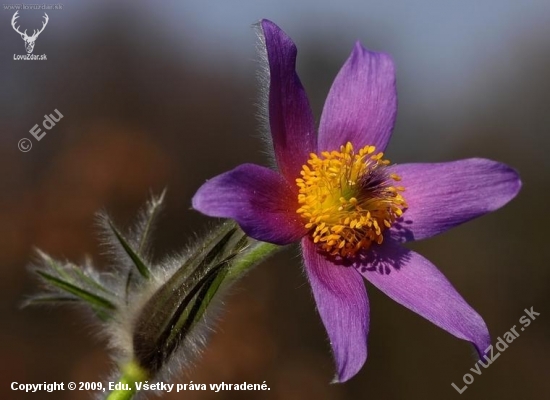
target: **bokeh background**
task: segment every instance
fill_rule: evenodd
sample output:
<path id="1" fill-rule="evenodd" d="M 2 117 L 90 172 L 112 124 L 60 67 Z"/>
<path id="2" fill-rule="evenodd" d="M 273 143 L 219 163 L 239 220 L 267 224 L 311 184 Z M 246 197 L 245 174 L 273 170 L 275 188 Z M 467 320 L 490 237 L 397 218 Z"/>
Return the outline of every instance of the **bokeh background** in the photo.
<path id="1" fill-rule="evenodd" d="M 190 199 L 196 189 L 208 178 L 244 162 L 266 163 L 258 137 L 255 35 L 250 26 L 261 18 L 273 19 L 295 40 L 299 49 L 298 69 L 318 117 L 332 80 L 358 38 L 368 48 L 390 52 L 396 61 L 400 109 L 397 124 L 387 155 L 393 162 L 440 161 L 477 156 L 499 160 L 519 169 L 525 186 L 517 199 L 503 209 L 430 240 L 411 245 L 439 266 L 470 304 L 485 318 L 494 339 L 508 331 L 531 305 L 542 315 L 460 396 L 450 385 L 454 381 L 458 386 L 475 361 L 471 347 L 395 303 L 368 284 L 372 310 L 368 363 L 355 378 L 343 385 L 329 385 L 334 372 L 328 343 L 294 247 L 260 266 L 239 283 L 227 299 L 225 312 L 202 359 L 178 382 L 213 383 L 268 382 L 270 392 L 188 392 L 163 398 L 210 399 L 546 399 L 550 393 L 550 247 L 548 243 L 550 188 L 550 3 L 544 0 L 442 1 L 289 0 L 277 1 L 244 0 L 238 1 L 168 1 L 158 2 L 64 1 L 62 10 L 48 12 L 51 22 L 37 40 L 34 54 L 47 54 L 48 61 L 13 61 L 13 54 L 24 54 L 23 40 L 9 27 L 13 11 L 0 10 L 0 399 L 88 399 L 90 392 L 25 393 L 9 391 L 10 382 L 97 381 L 107 377 L 113 366 L 89 319 L 79 311 L 64 308 L 18 309 L 22 300 L 38 288 L 26 268 L 36 246 L 57 257 L 79 261 L 88 253 L 101 265 L 107 264 L 96 241 L 93 212 L 105 207 L 120 224 L 128 224 L 151 190 L 157 192 L 168 186 L 167 205 L 158 230 L 155 252 L 159 257 L 183 247 L 209 220 L 190 209 Z M 65 117 L 38 143 L 28 131 L 57 108 Z M 20 21 L 24 27 L 41 26 L 41 11 L 22 11 Z M 17 142 L 27 136 L 34 144 L 28 154 L 18 151 Z"/>

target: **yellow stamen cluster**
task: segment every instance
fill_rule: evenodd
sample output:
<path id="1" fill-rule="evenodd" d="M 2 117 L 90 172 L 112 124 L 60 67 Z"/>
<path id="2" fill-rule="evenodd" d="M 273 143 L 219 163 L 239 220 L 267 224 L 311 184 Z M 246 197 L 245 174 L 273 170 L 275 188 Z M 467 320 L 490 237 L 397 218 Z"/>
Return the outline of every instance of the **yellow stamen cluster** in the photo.
<path id="1" fill-rule="evenodd" d="M 393 224 L 402 214 L 407 205 L 401 193 L 405 188 L 393 184 L 399 181 L 400 177 L 385 170 L 390 161 L 383 159 L 383 152 L 375 153 L 375 146 L 366 146 L 355 152 L 350 141 L 345 146 L 341 146 L 340 151 L 323 152 L 320 157 L 312 153 L 307 163 L 302 169 L 300 178 L 296 180 L 299 190 L 298 200 L 300 207 L 297 211 L 304 219 L 306 228 L 310 230 L 314 242 L 331 255 L 347 258 L 354 256 L 359 250 L 369 248 L 373 242 L 381 244 L 383 240 L 382 232 Z"/>

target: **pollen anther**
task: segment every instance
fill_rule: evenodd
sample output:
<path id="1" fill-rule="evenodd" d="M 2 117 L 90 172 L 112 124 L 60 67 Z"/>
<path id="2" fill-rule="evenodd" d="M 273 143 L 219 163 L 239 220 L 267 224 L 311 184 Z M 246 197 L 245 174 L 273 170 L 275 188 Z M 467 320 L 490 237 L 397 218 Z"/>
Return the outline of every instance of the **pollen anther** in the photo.
<path id="1" fill-rule="evenodd" d="M 402 186 L 393 186 L 402 179 L 394 173 L 387 170 L 389 160 L 384 159 L 382 152 L 375 153 L 375 146 L 366 146 L 355 152 L 352 144 L 349 142 L 340 147 L 340 151 L 322 152 L 320 156 L 313 153 L 301 170 L 301 178 L 295 179 L 299 189 L 297 213 L 302 216 L 306 229 L 310 230 L 314 243 L 331 255 L 346 258 L 352 257 L 360 250 L 367 249 L 374 243 L 381 244 L 383 240 L 383 232 L 390 227 L 403 213 L 407 206 L 401 193 L 406 189 Z"/>

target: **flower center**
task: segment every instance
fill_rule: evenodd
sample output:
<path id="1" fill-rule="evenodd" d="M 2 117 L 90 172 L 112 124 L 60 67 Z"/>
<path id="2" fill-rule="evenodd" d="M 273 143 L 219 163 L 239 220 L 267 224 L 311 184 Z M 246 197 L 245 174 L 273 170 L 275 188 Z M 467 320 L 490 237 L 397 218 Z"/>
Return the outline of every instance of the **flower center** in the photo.
<path id="1" fill-rule="evenodd" d="M 375 153 L 375 146 L 365 146 L 356 153 L 349 141 L 345 146 L 341 146 L 340 151 L 322 152 L 320 157 L 313 153 L 302 169 L 301 178 L 295 179 L 299 189 L 298 200 L 300 207 L 297 211 L 304 219 L 306 228 L 310 230 L 314 242 L 332 256 L 353 257 L 360 249 L 368 249 L 374 241 L 380 245 L 383 240 L 383 231 L 391 226 L 407 206 L 405 200 L 401 194 L 405 189 L 400 186 L 394 186 L 395 182 L 400 181 L 400 177 L 386 169 L 390 162 L 383 158 L 383 152 Z"/>

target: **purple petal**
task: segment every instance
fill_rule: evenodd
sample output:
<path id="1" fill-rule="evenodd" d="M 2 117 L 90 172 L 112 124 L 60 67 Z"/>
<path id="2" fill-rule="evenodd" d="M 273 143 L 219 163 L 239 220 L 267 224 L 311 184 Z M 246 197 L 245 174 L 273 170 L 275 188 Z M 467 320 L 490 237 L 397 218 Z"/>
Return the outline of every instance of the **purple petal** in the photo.
<path id="1" fill-rule="evenodd" d="M 387 54 L 372 52 L 364 49 L 358 41 L 353 51 L 335 79 L 325 103 L 320 123 L 318 145 L 320 152 L 336 150 L 349 141 L 356 149 L 369 145 L 375 146 L 378 151 L 384 151 L 389 141 L 394 124 L 397 110 L 397 97 L 395 83 L 395 74 L 393 61 Z"/>
<path id="2" fill-rule="evenodd" d="M 387 241 L 382 245 L 371 249 L 370 260 L 357 267 L 364 277 L 380 290 L 397 302 L 415 312 L 455 336 L 473 343 L 481 357 L 490 344 L 490 338 L 486 324 L 478 313 L 471 308 L 436 267 L 429 261 L 417 253 L 404 248 L 392 241 Z"/>
<path id="3" fill-rule="evenodd" d="M 277 163 L 282 174 L 293 184 L 298 177 L 302 167 L 306 162 L 311 152 L 316 152 L 316 138 L 314 121 L 306 93 L 295 70 L 297 49 L 292 41 L 277 25 L 267 20 L 262 20 L 261 25 L 263 32 L 269 66 L 269 121 Z"/>
<path id="4" fill-rule="evenodd" d="M 303 238 L 302 244 L 305 267 L 312 289 L 318 310 L 329 336 L 338 370 L 336 380 L 340 382 L 346 381 L 355 375 L 362 367 L 367 357 L 367 339 L 369 320 L 369 304 L 363 280 L 360 274 L 352 267 L 346 267 L 333 264 L 317 252 L 317 248 L 309 238 Z"/>
<path id="5" fill-rule="evenodd" d="M 298 241 L 306 232 L 305 228 L 296 211 L 298 207 L 297 194 L 285 179 L 273 170 L 253 164 L 243 164 L 237 168 L 213 178 L 200 187 L 192 200 L 193 208 L 209 216 L 235 219 L 248 235 L 258 240 L 283 245 Z"/>
<path id="6" fill-rule="evenodd" d="M 408 209 L 404 213 L 401 221 L 392 227 L 392 236 L 396 239 L 402 241 L 419 240 L 433 236 L 474 218 L 495 210 L 503 206 L 516 196 L 521 187 L 521 181 L 516 171 L 506 165 L 491 160 L 476 158 L 444 163 L 418 164 L 406 164 L 393 166 L 394 170 L 403 179 L 399 184 L 405 188 L 403 195 L 408 205 Z"/>

